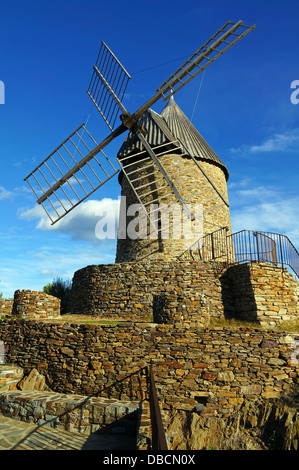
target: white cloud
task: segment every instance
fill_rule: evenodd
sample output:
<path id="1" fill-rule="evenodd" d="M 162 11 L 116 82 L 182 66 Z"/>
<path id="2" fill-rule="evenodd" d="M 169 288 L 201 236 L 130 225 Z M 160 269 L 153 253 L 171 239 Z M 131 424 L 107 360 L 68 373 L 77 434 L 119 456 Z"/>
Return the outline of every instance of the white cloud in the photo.
<path id="1" fill-rule="evenodd" d="M 30 189 L 25 186 L 16 187 L 12 190 L 5 189 L 3 186 L 0 186 L 0 201 L 3 200 L 10 198 L 11 199 L 19 196 L 23 196 L 25 192 L 26 193 L 30 193 Z"/>
<path id="2" fill-rule="evenodd" d="M 2 200 L 12 197 L 13 193 L 14 192 L 5 189 L 4 187 L 0 186 L 0 200 Z"/>
<path id="3" fill-rule="evenodd" d="M 253 230 L 270 231 L 288 236 L 295 246 L 299 246 L 299 221 L 298 216 L 299 196 L 287 197 L 276 188 L 265 186 L 252 186 L 249 180 L 241 180 L 238 186 L 237 182 L 230 190 L 231 212 L 232 229 L 234 233 L 241 230 Z"/>
<path id="4" fill-rule="evenodd" d="M 96 227 L 100 220 L 104 220 L 109 228 L 114 227 L 114 234 L 117 235 L 117 229 L 119 206 L 119 200 L 109 198 L 105 198 L 101 200 L 91 200 L 83 202 L 52 226 L 50 220 L 41 206 L 37 205 L 30 209 L 23 209 L 19 211 L 19 217 L 26 220 L 33 220 L 38 219 L 36 228 L 40 230 L 57 232 L 68 235 L 73 240 L 77 241 L 81 240 L 94 241 L 99 241 L 96 236 Z"/>
<path id="5" fill-rule="evenodd" d="M 299 129 L 292 129 L 294 130 L 287 131 L 283 133 L 276 133 L 268 137 L 261 143 L 257 145 L 244 145 L 238 148 L 231 148 L 230 151 L 233 154 L 237 154 L 241 153 L 246 154 L 252 154 L 274 152 L 291 152 L 295 151 L 298 152 L 299 144 Z"/>
<path id="6" fill-rule="evenodd" d="M 4 297 L 13 297 L 15 290 L 20 289 L 25 289 L 41 291 L 46 284 L 53 281 L 54 278 L 59 277 L 63 279 L 72 279 L 75 271 L 93 264 L 107 264 L 114 263 L 115 259 L 115 244 L 106 242 L 101 245 L 101 249 L 99 249 L 93 244 L 82 241 L 67 243 L 62 243 L 59 237 L 49 237 L 42 245 L 37 237 L 36 241 L 37 253 L 34 252 L 34 244 L 30 250 L 22 252 L 16 259 L 11 258 L 13 253 L 8 251 L 2 256 L 0 270 L 0 292 L 3 292 Z"/>
<path id="7" fill-rule="evenodd" d="M 61 271 L 55 270 L 53 270 L 45 269 L 40 271 L 41 275 L 46 276 L 56 277 L 61 274 Z"/>

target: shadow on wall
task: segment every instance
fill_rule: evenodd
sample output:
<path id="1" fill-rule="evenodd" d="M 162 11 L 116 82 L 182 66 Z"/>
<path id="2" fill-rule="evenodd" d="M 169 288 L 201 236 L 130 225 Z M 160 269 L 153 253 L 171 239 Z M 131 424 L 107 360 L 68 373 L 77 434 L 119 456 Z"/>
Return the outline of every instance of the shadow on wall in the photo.
<path id="1" fill-rule="evenodd" d="M 81 450 L 138 450 L 137 442 L 138 424 L 139 415 L 137 410 L 109 424 L 104 426 L 99 430 L 88 437 Z"/>
<path id="2" fill-rule="evenodd" d="M 163 292 L 162 294 L 156 295 L 153 296 L 153 322 L 156 323 L 162 323 L 167 322 L 168 319 L 165 312 L 166 296 Z"/>
<path id="3" fill-rule="evenodd" d="M 239 265 L 230 266 L 220 278 L 222 289 L 222 297 L 224 309 L 224 315 L 226 319 L 233 319 L 256 322 L 258 321 L 257 306 L 251 280 L 250 264 L 237 264 Z"/>

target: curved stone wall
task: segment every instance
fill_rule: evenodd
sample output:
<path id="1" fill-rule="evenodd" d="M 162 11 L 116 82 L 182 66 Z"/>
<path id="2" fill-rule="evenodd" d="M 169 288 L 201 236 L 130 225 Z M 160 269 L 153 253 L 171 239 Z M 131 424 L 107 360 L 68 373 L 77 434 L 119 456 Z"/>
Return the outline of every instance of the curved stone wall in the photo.
<path id="1" fill-rule="evenodd" d="M 118 320 L 151 321 L 158 323 L 175 323 L 188 322 L 194 325 L 208 325 L 211 319 L 237 318 L 241 320 L 258 322 L 264 326 L 274 326 L 279 323 L 299 321 L 299 283 L 284 269 L 264 263 L 237 264 L 229 267 L 223 262 L 205 263 L 190 261 L 161 263 L 153 261 L 142 262 L 87 266 L 74 274 L 70 302 L 70 312 L 79 315 L 91 315 Z"/>
<path id="2" fill-rule="evenodd" d="M 74 273 L 70 302 L 71 313 L 79 315 L 93 315 L 105 318 L 141 321 L 145 320 L 160 323 L 187 321 L 196 324 L 209 324 L 210 316 L 223 318 L 224 306 L 223 297 L 227 295 L 221 284 L 221 274 L 224 267 L 224 263 L 199 263 L 189 262 L 163 263 L 149 262 L 124 263 L 107 265 L 91 265 Z"/>
<path id="3" fill-rule="evenodd" d="M 6 299 L 0 298 L 0 317 L 6 315 L 11 315 L 12 313 L 13 303 L 13 299 Z"/>
<path id="4" fill-rule="evenodd" d="M 60 316 L 60 299 L 42 292 L 27 290 L 17 290 L 14 294 L 14 299 L 13 306 L 12 315 L 29 320 L 34 319 L 42 319 L 55 318 Z"/>

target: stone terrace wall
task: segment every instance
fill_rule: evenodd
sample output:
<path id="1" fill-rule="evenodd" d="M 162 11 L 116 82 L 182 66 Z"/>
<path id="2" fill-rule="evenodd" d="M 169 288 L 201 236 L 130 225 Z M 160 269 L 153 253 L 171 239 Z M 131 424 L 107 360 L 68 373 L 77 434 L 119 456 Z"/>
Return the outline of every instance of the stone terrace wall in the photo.
<path id="1" fill-rule="evenodd" d="M 103 427 L 125 417 L 139 409 L 139 402 L 118 402 L 117 400 L 93 397 L 85 397 L 81 395 L 72 395 L 56 394 L 52 392 L 44 391 L 43 392 L 29 391 L 24 392 L 19 390 L 8 391 L 0 392 L 0 413 L 7 417 L 41 425 L 51 426 L 57 429 L 61 429 L 78 432 L 89 435 Z M 126 425 L 125 421 L 122 421 L 122 426 Z"/>
<path id="2" fill-rule="evenodd" d="M 4 315 L 10 315 L 12 314 L 13 304 L 13 299 L 6 299 L 0 298 L 0 317 Z"/>
<path id="3" fill-rule="evenodd" d="M 203 413 L 209 415 L 230 413 L 238 409 L 246 399 L 253 400 L 260 398 L 275 398 L 295 384 L 299 383 L 298 344 L 298 335 L 250 328 L 228 329 L 219 327 L 215 328 L 188 328 L 177 325 L 159 325 L 124 322 L 117 326 L 54 324 L 20 320 L 0 321 L 0 337 L 6 348 L 6 360 L 23 368 L 26 375 L 33 367 L 46 376 L 52 390 L 61 393 L 70 393 L 86 395 L 96 394 L 102 389 L 152 363 L 159 397 L 165 410 L 170 408 L 190 410 L 199 403 L 204 406 Z M 127 399 L 141 399 L 139 378 L 135 374 L 130 381 L 108 389 L 102 395 L 108 398 Z"/>
<path id="4" fill-rule="evenodd" d="M 14 294 L 14 298 L 12 314 L 22 318 L 30 320 L 37 319 L 41 319 L 56 318 L 60 316 L 60 299 L 42 292 L 33 291 L 27 290 L 17 290 Z"/>
<path id="5" fill-rule="evenodd" d="M 87 266 L 74 274 L 70 305 L 71 313 L 79 315 L 93 315 L 105 318 L 153 321 L 157 323 L 189 322 L 193 325 L 208 325 L 212 318 L 225 318 L 236 317 L 241 319 L 257 321 L 264 325 L 272 326 L 282 321 L 293 321 L 299 318 L 299 284 L 290 273 L 280 267 L 257 263 L 236 265 L 228 268 L 223 262 L 201 263 L 190 261 L 170 263 L 146 262 Z"/>
<path id="6" fill-rule="evenodd" d="M 223 317 L 223 290 L 221 286 L 220 274 L 224 268 L 224 263 L 212 264 L 208 263 L 202 264 L 191 262 L 164 263 L 154 262 L 142 262 L 105 265 L 92 265 L 77 271 L 74 276 L 70 304 L 71 313 L 79 315 L 94 315 L 109 318 L 118 318 L 126 320 L 144 320 L 160 322 L 189 321 L 208 323 L 209 316 Z"/>
<path id="7" fill-rule="evenodd" d="M 299 320 L 299 283 L 286 269 L 282 269 L 266 263 L 253 263 L 236 265 L 229 268 L 226 273 L 227 280 L 234 302 L 234 317 L 244 320 L 251 321 L 257 321 L 263 326 L 273 326 L 285 321 L 294 322 Z"/>

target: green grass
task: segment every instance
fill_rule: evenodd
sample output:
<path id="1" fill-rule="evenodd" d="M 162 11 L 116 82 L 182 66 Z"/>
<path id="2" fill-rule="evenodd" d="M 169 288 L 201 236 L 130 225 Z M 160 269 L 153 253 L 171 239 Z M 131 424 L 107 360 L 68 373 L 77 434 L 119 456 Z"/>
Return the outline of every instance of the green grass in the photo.
<path id="1" fill-rule="evenodd" d="M 244 327 L 257 328 L 263 330 L 270 329 L 276 331 L 281 331 L 293 333 L 299 333 L 299 320 L 295 322 L 286 321 L 279 323 L 275 326 L 264 327 L 257 322 L 244 321 L 236 319 L 211 319 L 210 323 L 208 327 L 212 327 L 211 328 L 219 326 L 220 327 Z"/>
<path id="2" fill-rule="evenodd" d="M 120 323 L 120 321 L 116 321 L 102 320 L 89 320 L 85 321 L 83 320 L 77 323 L 89 324 L 93 324 L 108 325 L 116 325 Z"/>
<path id="3" fill-rule="evenodd" d="M 224 319 L 214 318 L 216 319 L 211 319 L 210 322 L 209 327 L 218 327 L 216 326 L 223 327 L 243 327 L 260 328 L 264 328 L 257 322 L 246 321 L 235 319 Z"/>

